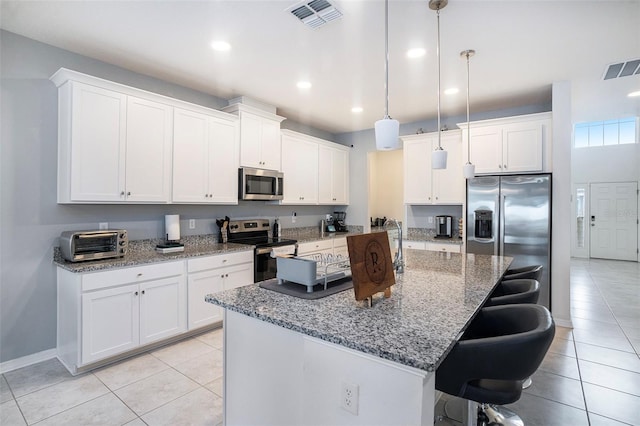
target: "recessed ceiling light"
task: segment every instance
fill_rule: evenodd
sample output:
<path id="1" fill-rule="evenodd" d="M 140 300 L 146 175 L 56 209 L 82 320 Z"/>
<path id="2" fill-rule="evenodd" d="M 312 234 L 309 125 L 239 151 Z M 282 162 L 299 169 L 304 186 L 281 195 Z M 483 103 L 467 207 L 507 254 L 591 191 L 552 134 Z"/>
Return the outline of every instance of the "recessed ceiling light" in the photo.
<path id="1" fill-rule="evenodd" d="M 452 88 L 446 89 L 444 92 L 444 94 L 449 95 L 451 95 L 459 93 L 459 89 L 454 87 Z"/>
<path id="2" fill-rule="evenodd" d="M 310 82 L 306 81 L 300 81 L 297 83 L 297 87 L 301 89 L 308 89 L 312 87 L 312 85 Z"/>
<path id="3" fill-rule="evenodd" d="M 363 108 L 361 107 L 353 107 L 352 109 L 351 107 L 351 112 L 354 113 L 359 113 L 363 112 Z"/>
<path id="4" fill-rule="evenodd" d="M 231 45 L 227 42 L 223 41 L 214 41 L 212 42 L 211 43 L 211 48 L 216 51 L 225 52 L 223 51 L 228 51 L 231 49 Z"/>
<path id="5" fill-rule="evenodd" d="M 628 97 L 639 97 L 640 95 L 640 91 L 634 91 L 636 92 L 632 92 L 628 94 Z"/>
<path id="6" fill-rule="evenodd" d="M 416 58 L 424 56 L 426 54 L 426 50 L 423 48 L 412 48 L 407 51 L 407 56 L 410 58 Z"/>

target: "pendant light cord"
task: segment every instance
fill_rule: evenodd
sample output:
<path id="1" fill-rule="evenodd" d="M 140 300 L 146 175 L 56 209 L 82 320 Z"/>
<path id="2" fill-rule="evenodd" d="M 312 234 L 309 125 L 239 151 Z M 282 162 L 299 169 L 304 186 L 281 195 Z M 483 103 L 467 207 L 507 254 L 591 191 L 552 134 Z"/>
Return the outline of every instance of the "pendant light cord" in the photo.
<path id="1" fill-rule="evenodd" d="M 389 57 L 388 34 L 388 0 L 385 0 L 385 118 L 389 118 L 389 76 Z"/>
<path id="2" fill-rule="evenodd" d="M 470 164 L 470 105 L 469 100 L 470 74 L 470 70 L 469 66 L 470 60 L 470 52 L 468 49 L 466 53 L 467 69 L 467 89 L 466 93 L 467 103 L 467 134 L 468 156 L 468 160 L 467 164 Z"/>
<path id="3" fill-rule="evenodd" d="M 436 12 L 437 12 L 437 49 L 438 71 L 438 76 L 437 99 L 437 115 L 438 137 L 438 150 L 442 150 L 441 143 L 441 120 L 440 103 L 441 81 L 441 75 L 440 52 L 440 8 L 438 8 Z"/>

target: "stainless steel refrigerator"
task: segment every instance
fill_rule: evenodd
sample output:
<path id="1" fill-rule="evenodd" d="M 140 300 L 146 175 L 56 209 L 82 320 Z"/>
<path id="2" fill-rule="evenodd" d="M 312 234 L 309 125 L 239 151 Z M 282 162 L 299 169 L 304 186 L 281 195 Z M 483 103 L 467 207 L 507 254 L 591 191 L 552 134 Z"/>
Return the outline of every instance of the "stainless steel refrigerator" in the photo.
<path id="1" fill-rule="evenodd" d="M 467 184 L 467 253 L 501 255 L 514 257 L 513 268 L 531 265 L 543 265 L 539 303 L 549 308 L 551 293 L 550 271 L 551 261 L 551 174 L 537 174 L 532 175 L 487 176 L 470 179 Z"/>

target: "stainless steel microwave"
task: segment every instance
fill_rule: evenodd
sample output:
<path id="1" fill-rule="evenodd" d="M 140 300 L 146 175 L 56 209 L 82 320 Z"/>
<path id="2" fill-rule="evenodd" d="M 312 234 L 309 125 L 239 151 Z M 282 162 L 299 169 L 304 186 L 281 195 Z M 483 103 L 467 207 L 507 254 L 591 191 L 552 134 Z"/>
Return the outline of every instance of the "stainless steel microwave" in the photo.
<path id="1" fill-rule="evenodd" d="M 283 173 L 277 171 L 244 167 L 239 169 L 239 199 L 244 200 L 283 200 Z"/>

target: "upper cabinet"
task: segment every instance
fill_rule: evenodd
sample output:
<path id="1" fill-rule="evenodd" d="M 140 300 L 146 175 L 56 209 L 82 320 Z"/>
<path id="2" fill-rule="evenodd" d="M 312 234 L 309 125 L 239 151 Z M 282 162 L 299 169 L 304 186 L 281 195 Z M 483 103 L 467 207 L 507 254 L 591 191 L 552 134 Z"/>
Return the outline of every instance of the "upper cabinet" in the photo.
<path id="1" fill-rule="evenodd" d="M 274 170 L 281 170 L 281 154 L 280 124 L 285 118 L 249 105 L 235 103 L 223 109 L 226 112 L 238 115 L 240 119 L 240 166 Z"/>
<path id="2" fill-rule="evenodd" d="M 237 181 L 238 171 L 238 121 L 236 117 L 225 114 L 220 117 L 204 114 L 198 112 L 176 108 L 174 114 L 173 181 L 173 203 L 236 204 L 238 199 Z"/>
<path id="3" fill-rule="evenodd" d="M 338 205 L 345 205 L 349 203 L 349 152 L 347 147 L 335 144 L 329 145 L 319 144 L 319 188 L 318 192 L 319 204 Z"/>
<path id="4" fill-rule="evenodd" d="M 59 88 L 59 133 L 58 202 L 143 202 L 164 203 L 169 202 L 170 194 L 172 108 L 166 105 L 75 81 L 69 81 Z"/>
<path id="5" fill-rule="evenodd" d="M 50 78 L 59 89 L 58 162 L 58 203 L 168 203 L 173 202 L 237 204 L 238 128 L 236 116 L 61 68 Z"/>
<path id="6" fill-rule="evenodd" d="M 495 174 L 551 171 L 551 112 L 472 122 L 470 133 L 470 161 L 476 165 L 476 174 Z M 466 123 L 458 124 L 462 129 L 466 141 Z"/>
<path id="7" fill-rule="evenodd" d="M 348 189 L 349 185 L 349 175 L 348 171 L 349 159 L 349 148 L 338 144 L 289 130 L 282 130 L 282 171 L 284 175 L 284 182 L 283 199 L 279 204 L 305 205 L 312 204 L 345 205 L 349 203 Z"/>
<path id="8" fill-rule="evenodd" d="M 431 155 L 438 145 L 438 134 L 436 133 L 402 136 L 403 143 L 404 169 L 404 200 L 406 204 L 463 204 L 465 195 L 465 183 L 462 171 L 463 164 L 462 155 L 462 144 L 461 133 L 458 129 L 441 133 L 441 147 L 447 151 L 447 169 L 431 169 Z"/>

